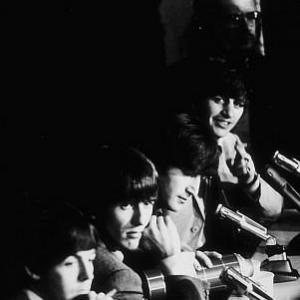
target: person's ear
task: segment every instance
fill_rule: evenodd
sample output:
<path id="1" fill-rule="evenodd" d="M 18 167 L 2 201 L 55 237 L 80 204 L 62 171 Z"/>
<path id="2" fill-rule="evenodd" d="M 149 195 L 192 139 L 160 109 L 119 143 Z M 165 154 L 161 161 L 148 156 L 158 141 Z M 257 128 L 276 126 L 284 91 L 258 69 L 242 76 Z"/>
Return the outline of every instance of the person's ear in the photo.
<path id="1" fill-rule="evenodd" d="M 31 279 L 36 280 L 40 280 L 41 276 L 31 271 L 29 267 L 25 266 L 25 271 L 26 273 Z"/>

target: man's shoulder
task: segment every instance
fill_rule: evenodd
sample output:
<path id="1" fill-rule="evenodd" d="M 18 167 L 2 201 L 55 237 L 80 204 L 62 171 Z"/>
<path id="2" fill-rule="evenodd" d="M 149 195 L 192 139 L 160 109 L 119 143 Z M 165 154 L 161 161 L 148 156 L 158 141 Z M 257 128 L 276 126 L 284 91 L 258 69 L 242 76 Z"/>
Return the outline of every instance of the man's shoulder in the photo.
<path id="1" fill-rule="evenodd" d="M 140 276 L 132 269 L 120 260 L 116 255 L 109 251 L 106 247 L 98 246 L 97 249 L 96 259 L 94 264 L 95 270 L 95 274 L 94 285 L 97 286 L 99 285 L 99 288 L 107 287 L 108 289 L 115 288 L 119 290 L 124 291 L 130 290 L 131 292 L 135 292 L 142 293 L 142 281 Z"/>

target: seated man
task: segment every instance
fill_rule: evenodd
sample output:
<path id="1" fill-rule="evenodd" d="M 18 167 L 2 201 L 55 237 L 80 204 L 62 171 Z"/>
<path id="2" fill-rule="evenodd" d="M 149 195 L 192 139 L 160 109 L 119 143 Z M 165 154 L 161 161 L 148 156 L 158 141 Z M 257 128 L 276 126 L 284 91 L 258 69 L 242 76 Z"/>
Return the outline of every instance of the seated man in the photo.
<path id="1" fill-rule="evenodd" d="M 97 233 L 95 228 L 81 212 L 67 204 L 62 203 L 41 204 L 30 206 L 30 211 L 24 214 L 27 222 L 23 222 L 22 243 L 21 259 L 24 269 L 24 281 L 23 290 L 19 292 L 15 299 L 22 300 L 46 299 L 57 300 L 69 300 L 82 297 L 88 300 L 112 300 L 112 298 L 102 293 L 98 294 L 90 290 L 94 276 L 94 268 L 93 263 L 96 255 L 97 237 Z"/>
<path id="2" fill-rule="evenodd" d="M 181 275 L 196 276 L 194 265 L 194 252 L 181 252 L 179 237 L 175 226 L 169 216 L 153 215 L 153 205 L 157 201 L 158 191 L 158 175 L 153 163 L 143 154 L 134 148 L 111 146 L 104 146 L 97 153 L 90 170 L 92 177 L 90 181 L 89 190 L 91 196 L 87 198 L 86 208 L 96 216 L 97 223 L 101 237 L 106 246 L 102 245 L 98 247 L 95 265 L 95 273 L 94 288 L 97 292 L 99 286 L 107 291 L 113 288 L 118 289 L 114 299 L 145 299 L 142 279 L 139 273 L 148 268 L 159 266 L 165 275 Z M 148 225 L 150 231 L 147 240 L 147 245 L 150 246 L 151 252 L 140 248 L 140 242 Z M 180 284 L 173 285 L 176 289 Z M 201 293 L 198 297 L 202 297 Z"/>
<path id="3" fill-rule="evenodd" d="M 207 73 L 200 87 L 193 90 L 194 106 L 191 113 L 178 115 L 178 122 L 182 124 L 183 128 L 207 128 L 218 144 L 220 152 L 219 160 L 215 175 L 211 177 L 202 177 L 206 184 L 202 185 L 202 191 L 206 191 L 206 195 L 202 195 L 207 217 L 205 222 L 211 226 L 207 226 L 208 245 L 215 248 L 217 241 L 220 247 L 227 252 L 237 249 L 247 254 L 256 248 L 254 242 L 252 249 L 248 248 L 247 242 L 243 247 L 240 239 L 232 241 L 232 244 L 228 243 L 228 236 L 221 232 L 216 224 L 220 222 L 214 215 L 218 202 L 235 210 L 239 210 L 248 216 L 262 222 L 272 220 L 280 215 L 284 199 L 266 182 L 260 176 L 257 172 L 251 156 L 246 150 L 245 146 L 237 135 L 231 132 L 236 126 L 244 113 L 247 100 L 247 88 L 243 79 L 237 72 L 230 70 L 224 70 L 216 68 Z M 203 221 L 203 217 L 194 219 L 194 227 L 201 228 Z M 182 220 L 191 214 L 192 208 L 185 207 L 186 211 L 182 210 Z M 200 233 L 191 229 L 189 234 L 198 240 Z M 226 223 L 221 222 L 221 226 Z M 192 245 L 190 240 L 188 244 Z"/>
<path id="4" fill-rule="evenodd" d="M 159 179 L 160 189 L 160 198 L 158 204 L 165 214 L 170 216 L 175 223 L 180 236 L 181 246 L 183 250 L 192 251 L 196 251 L 205 244 L 206 238 L 206 228 L 205 223 L 207 212 L 207 205 L 200 196 L 206 188 L 205 183 L 206 177 L 202 175 L 216 168 L 219 154 L 216 142 L 210 133 L 206 130 L 196 126 L 186 126 L 182 124 L 180 120 L 175 117 L 168 120 L 167 128 L 163 135 L 164 147 L 157 149 L 155 148 L 150 150 L 153 160 L 157 166 L 160 175 Z M 211 263 L 209 256 L 216 257 L 222 256 L 214 251 L 207 251 L 205 252 L 197 251 L 197 256 L 201 263 L 209 267 Z"/>

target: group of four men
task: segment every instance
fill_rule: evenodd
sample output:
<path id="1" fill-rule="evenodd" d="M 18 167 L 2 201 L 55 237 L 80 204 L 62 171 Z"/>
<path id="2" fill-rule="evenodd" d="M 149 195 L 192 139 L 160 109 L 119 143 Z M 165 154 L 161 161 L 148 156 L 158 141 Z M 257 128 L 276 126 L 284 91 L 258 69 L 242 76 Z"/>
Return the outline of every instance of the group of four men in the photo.
<path id="1" fill-rule="evenodd" d="M 211 67 L 208 73 L 201 71 L 203 75 L 196 78 L 199 82 L 197 88 L 189 90 L 187 94 L 192 101 L 190 110 L 174 115 L 168 122 L 163 138 L 141 149 L 128 146 L 102 145 L 91 158 L 86 177 L 85 198 L 81 204 L 82 208 L 95 216 L 94 222 L 98 230 L 101 241 L 95 246 L 96 254 L 92 259 L 94 268 L 93 290 L 107 292 L 116 288 L 114 299 L 146 299 L 140 272 L 157 266 L 166 275 L 183 275 L 197 278 L 196 271 L 199 266 L 212 267 L 211 257 L 219 257 L 223 254 L 237 252 L 247 255 L 251 254 L 248 241 L 234 228 L 217 219 L 215 212 L 218 204 L 222 203 L 233 209 L 238 209 L 259 221 L 268 220 L 279 216 L 283 206 L 283 198 L 261 178 L 246 147 L 237 135 L 231 132 L 235 127 L 245 112 L 248 100 L 247 87 L 239 70 L 232 68 L 232 60 L 225 68 L 215 69 Z M 257 49 L 261 41 L 260 12 L 255 1 L 224 1 L 216 1 L 223 13 L 224 27 L 214 27 L 219 34 L 241 51 L 233 54 L 248 53 L 248 47 Z M 215 53 L 214 60 L 218 62 L 225 57 L 235 61 L 228 53 L 228 43 L 221 43 L 225 56 Z M 27 269 L 31 281 L 39 284 L 45 273 L 38 276 Z M 243 42 L 242 38 L 230 40 L 231 36 L 227 35 L 229 29 L 235 36 L 243 36 L 248 31 L 247 39 Z M 199 297 L 205 297 L 204 287 L 201 287 Z M 96 299 L 111 299 L 103 294 Z M 204 25 L 196 29 L 203 31 L 207 29 Z M 92 280 L 86 276 L 77 281 Z M 173 287 L 180 295 L 180 290 L 176 289 L 176 282 Z"/>

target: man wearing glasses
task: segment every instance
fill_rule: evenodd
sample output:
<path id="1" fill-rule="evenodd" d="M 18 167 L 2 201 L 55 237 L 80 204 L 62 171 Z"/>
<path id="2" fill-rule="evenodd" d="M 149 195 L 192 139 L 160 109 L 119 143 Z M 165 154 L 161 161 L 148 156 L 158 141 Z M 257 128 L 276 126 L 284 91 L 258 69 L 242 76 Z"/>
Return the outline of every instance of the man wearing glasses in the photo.
<path id="1" fill-rule="evenodd" d="M 194 61 L 198 60 L 202 61 L 209 57 L 209 61 L 228 62 L 234 66 L 240 66 L 248 63 L 252 59 L 264 56 L 264 52 L 261 17 L 260 0 L 196 0 L 194 4 L 194 17 L 188 32 L 188 41 L 189 57 Z"/>
<path id="2" fill-rule="evenodd" d="M 220 4 L 220 17 L 215 25 L 216 32 L 220 40 L 220 46 L 230 55 L 236 55 L 244 53 L 244 55 L 263 54 L 260 41 L 262 32 L 261 23 L 261 15 L 258 3 L 254 0 L 219 0 Z"/>

